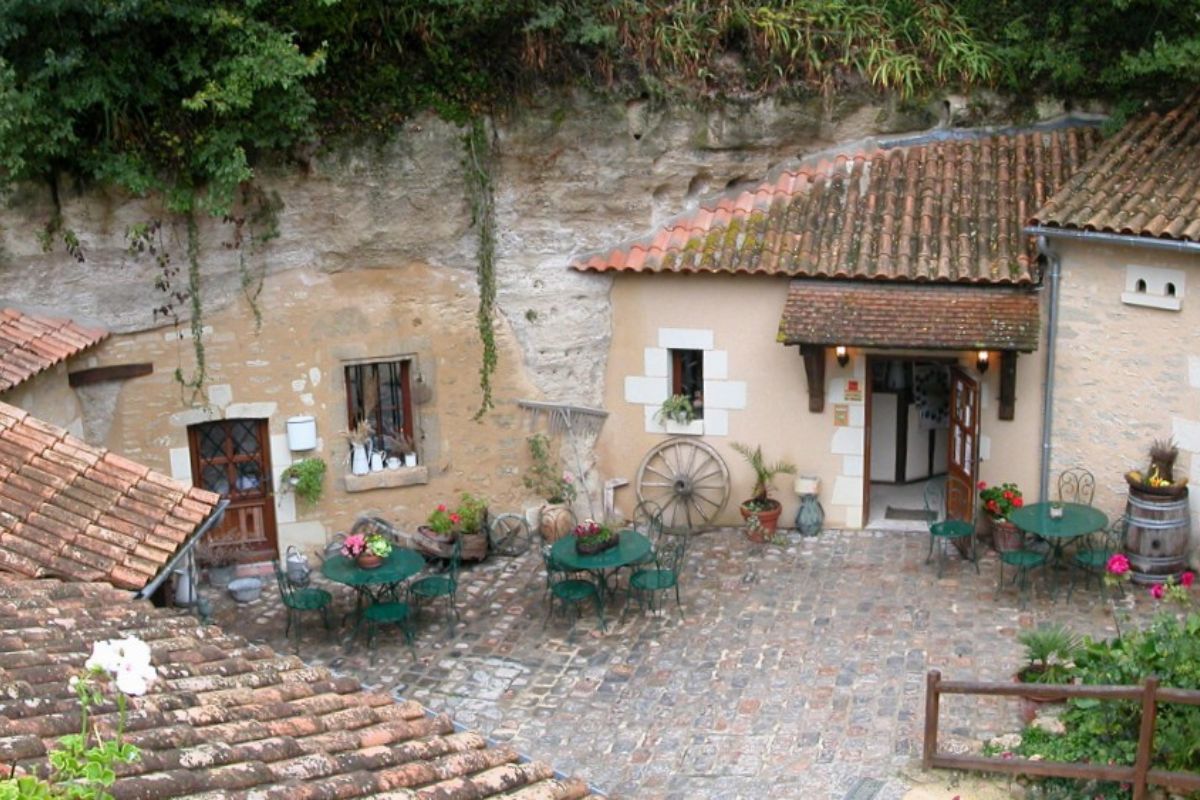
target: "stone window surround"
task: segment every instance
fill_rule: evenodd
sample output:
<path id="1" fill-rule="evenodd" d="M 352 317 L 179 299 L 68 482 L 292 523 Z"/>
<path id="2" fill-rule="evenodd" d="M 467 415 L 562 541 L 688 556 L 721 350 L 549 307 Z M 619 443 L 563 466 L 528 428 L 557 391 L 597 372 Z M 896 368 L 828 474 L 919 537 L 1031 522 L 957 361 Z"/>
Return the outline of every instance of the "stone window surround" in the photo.
<path id="1" fill-rule="evenodd" d="M 1125 290 L 1121 295 L 1121 301 L 1125 304 L 1180 312 L 1186 287 L 1186 276 L 1183 270 L 1141 266 L 1131 264 L 1126 266 L 1125 283 Z"/>
<path id="2" fill-rule="evenodd" d="M 730 410 L 743 410 L 746 405 L 746 382 L 728 380 L 728 351 L 714 349 L 715 333 L 709 329 L 658 328 L 656 346 L 644 348 L 642 374 L 625 376 L 624 394 L 626 402 L 643 407 L 645 432 L 675 435 L 695 435 L 728 436 L 728 416 Z M 669 397 L 671 392 L 670 353 L 673 349 L 699 350 L 703 352 L 704 417 L 685 425 L 668 420 L 660 422 L 656 417 L 663 401 Z"/>

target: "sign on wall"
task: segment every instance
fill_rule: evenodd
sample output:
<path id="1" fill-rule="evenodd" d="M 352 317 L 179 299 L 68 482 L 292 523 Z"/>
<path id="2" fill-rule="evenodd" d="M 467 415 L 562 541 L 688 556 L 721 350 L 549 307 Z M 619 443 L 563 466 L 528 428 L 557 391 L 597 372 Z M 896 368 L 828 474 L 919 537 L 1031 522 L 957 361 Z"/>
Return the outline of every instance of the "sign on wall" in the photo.
<path id="1" fill-rule="evenodd" d="M 856 380 L 848 380 L 844 392 L 844 400 L 848 402 L 863 402 L 863 392 L 861 386 L 860 381 Z"/>
<path id="2" fill-rule="evenodd" d="M 849 425 L 849 404 L 834 404 L 834 425 L 838 427 L 844 427 Z"/>

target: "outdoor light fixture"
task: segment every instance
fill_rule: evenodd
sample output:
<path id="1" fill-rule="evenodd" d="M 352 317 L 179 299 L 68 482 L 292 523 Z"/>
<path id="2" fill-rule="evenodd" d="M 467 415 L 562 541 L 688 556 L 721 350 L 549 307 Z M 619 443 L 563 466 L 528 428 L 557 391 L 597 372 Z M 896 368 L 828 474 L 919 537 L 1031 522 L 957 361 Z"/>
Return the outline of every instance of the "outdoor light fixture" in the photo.
<path id="1" fill-rule="evenodd" d="M 980 373 L 985 373 L 988 369 L 990 356 L 988 351 L 984 350 L 980 350 L 977 354 L 977 359 L 976 363 L 977 369 Z"/>
<path id="2" fill-rule="evenodd" d="M 849 355 L 845 346 L 838 345 L 835 349 L 835 353 L 837 361 L 840 366 L 845 367 L 849 360 Z"/>

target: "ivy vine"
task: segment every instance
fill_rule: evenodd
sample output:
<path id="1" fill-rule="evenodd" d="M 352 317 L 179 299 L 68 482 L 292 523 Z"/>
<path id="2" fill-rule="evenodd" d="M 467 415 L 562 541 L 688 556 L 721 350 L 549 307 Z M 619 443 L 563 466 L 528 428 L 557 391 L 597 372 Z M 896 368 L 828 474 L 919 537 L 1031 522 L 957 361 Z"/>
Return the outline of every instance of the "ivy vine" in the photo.
<path id="1" fill-rule="evenodd" d="M 477 421 L 494 406 L 492 394 L 492 377 L 499 362 L 494 335 L 493 316 L 496 292 L 495 283 L 495 246 L 496 230 L 493 177 L 494 157 L 493 141 L 489 136 L 485 119 L 480 116 L 474 116 L 464 140 L 464 162 L 467 196 L 478 238 L 477 277 L 479 300 L 476 321 L 483 348 L 480 375 L 481 398 L 479 408 L 473 418 Z"/>

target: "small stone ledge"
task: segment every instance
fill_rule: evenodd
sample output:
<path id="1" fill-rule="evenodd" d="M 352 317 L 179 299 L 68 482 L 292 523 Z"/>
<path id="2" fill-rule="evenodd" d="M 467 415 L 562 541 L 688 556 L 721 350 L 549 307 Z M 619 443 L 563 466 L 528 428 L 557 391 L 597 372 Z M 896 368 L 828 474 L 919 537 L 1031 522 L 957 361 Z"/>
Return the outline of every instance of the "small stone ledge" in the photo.
<path id="1" fill-rule="evenodd" d="M 403 467 L 396 469 L 388 469 L 363 475 L 344 474 L 345 492 L 352 493 L 387 488 L 396 488 L 408 486 L 428 484 L 429 480 L 428 467 L 423 466 Z"/>

